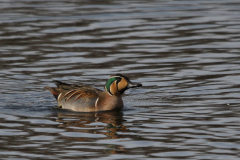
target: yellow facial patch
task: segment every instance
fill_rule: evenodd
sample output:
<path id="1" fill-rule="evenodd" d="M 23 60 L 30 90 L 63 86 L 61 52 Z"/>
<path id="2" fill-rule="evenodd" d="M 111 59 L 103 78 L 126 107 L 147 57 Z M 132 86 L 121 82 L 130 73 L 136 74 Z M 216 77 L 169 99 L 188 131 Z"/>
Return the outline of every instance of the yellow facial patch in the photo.
<path id="1" fill-rule="evenodd" d="M 127 80 L 123 78 L 122 78 L 120 82 L 118 84 L 118 89 L 120 92 L 126 88 L 128 84 Z"/>
<path id="2" fill-rule="evenodd" d="M 115 80 L 110 86 L 110 92 L 114 95 L 120 94 L 117 89 L 117 85 Z"/>

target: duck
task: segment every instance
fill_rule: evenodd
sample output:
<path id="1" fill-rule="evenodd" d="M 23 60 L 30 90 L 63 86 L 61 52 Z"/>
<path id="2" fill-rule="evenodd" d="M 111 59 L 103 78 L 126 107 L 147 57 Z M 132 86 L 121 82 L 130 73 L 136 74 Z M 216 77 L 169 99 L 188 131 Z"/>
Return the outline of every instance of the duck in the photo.
<path id="1" fill-rule="evenodd" d="M 130 81 L 130 80 L 127 76 L 118 73 L 118 74 L 111 75 L 109 79 L 107 80 L 103 90 L 98 89 L 88 86 L 73 84 L 64 83 L 56 80 L 53 81 L 57 87 L 51 87 L 45 86 L 44 88 L 50 91 L 57 101 L 58 103 L 58 108 L 70 110 L 80 112 L 97 112 L 101 111 L 120 110 L 124 107 L 122 96 L 125 91 L 131 88 L 140 87 L 143 85 L 139 83 L 134 83 Z"/>

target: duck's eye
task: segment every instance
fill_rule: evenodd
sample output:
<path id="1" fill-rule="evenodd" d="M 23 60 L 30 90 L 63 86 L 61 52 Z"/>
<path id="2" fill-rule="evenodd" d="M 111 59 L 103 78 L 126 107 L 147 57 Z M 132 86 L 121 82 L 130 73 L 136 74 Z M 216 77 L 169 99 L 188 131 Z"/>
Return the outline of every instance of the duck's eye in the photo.
<path id="1" fill-rule="evenodd" d="M 117 83 L 116 81 L 117 85 L 122 79 L 123 78 L 117 78 Z"/>

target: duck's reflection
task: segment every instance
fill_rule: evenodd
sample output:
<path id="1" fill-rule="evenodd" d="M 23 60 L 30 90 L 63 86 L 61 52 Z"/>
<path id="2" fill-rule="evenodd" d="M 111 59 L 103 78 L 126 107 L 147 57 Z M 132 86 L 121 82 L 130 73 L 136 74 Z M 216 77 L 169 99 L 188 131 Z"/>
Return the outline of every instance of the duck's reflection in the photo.
<path id="1" fill-rule="evenodd" d="M 121 138 L 121 135 L 118 135 L 117 132 L 125 132 L 129 130 L 123 125 L 123 112 L 119 111 L 98 112 L 96 113 L 87 113 L 71 112 L 65 111 L 67 112 L 58 112 L 57 115 L 58 119 L 56 120 L 61 123 L 58 127 L 64 128 L 68 131 L 75 132 L 79 132 L 93 134 L 100 134 L 105 135 L 107 136 L 102 136 L 101 140 L 102 139 L 112 139 Z M 81 141 L 84 138 L 91 138 L 89 137 L 81 137 Z"/>
<path id="2" fill-rule="evenodd" d="M 68 132 L 65 133 L 75 133 L 73 134 L 77 136 L 69 136 L 65 135 L 64 138 L 80 142 L 89 142 L 105 139 L 116 139 L 125 138 L 123 133 L 120 135 L 116 132 L 127 132 L 128 130 L 123 124 L 123 112 L 119 111 L 100 112 L 96 113 L 80 113 L 70 112 L 66 111 L 66 112 L 61 111 L 56 113 L 58 118 L 57 121 L 61 123 L 58 127 L 63 128 Z M 104 150 L 104 152 L 110 153 L 114 153 L 125 152 L 125 151 L 124 147 L 120 145 L 110 144 L 104 144 L 104 147 L 108 149 Z"/>

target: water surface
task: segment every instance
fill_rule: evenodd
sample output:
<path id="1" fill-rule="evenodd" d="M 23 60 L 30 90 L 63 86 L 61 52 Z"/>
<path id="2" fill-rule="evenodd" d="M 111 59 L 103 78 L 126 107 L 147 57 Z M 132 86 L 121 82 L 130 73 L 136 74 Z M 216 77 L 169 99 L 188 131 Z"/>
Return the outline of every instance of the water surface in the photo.
<path id="1" fill-rule="evenodd" d="M 154 160 L 186 159 L 200 160 L 213 159 L 239 159 L 240 120 L 239 115 L 240 45 L 239 1 L 235 0 L 226 1 L 222 0 L 216 1 L 176 1 L 98 1 L 68 1 L 22 0 L 20 1 L 0 1 L 0 120 L 0 157 L 5 160 L 48 159 L 144 159 Z M 142 83 L 143 87 L 136 89 L 128 90 L 123 98 L 125 105 L 124 110 L 119 112 L 79 113 L 53 109 L 57 104 L 51 94 L 43 89 L 44 86 L 54 86 L 51 80 L 59 80 L 64 82 L 89 85 L 102 89 L 109 76 L 116 73 L 126 74 L 133 81 Z"/>

